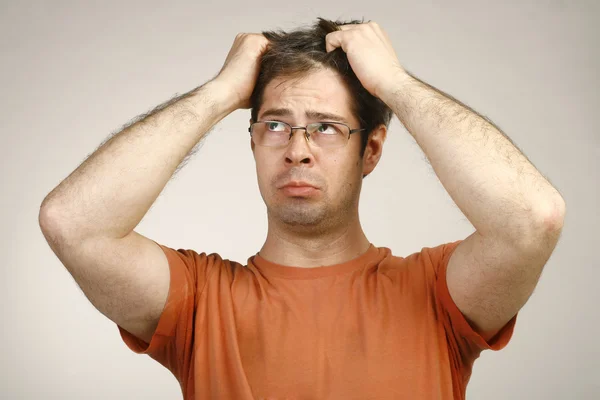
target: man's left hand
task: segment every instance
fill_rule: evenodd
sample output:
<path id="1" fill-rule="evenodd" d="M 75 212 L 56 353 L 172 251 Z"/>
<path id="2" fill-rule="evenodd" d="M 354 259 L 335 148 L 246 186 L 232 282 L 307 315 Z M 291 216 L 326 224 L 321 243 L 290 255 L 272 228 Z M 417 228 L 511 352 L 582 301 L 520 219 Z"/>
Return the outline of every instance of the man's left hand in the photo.
<path id="1" fill-rule="evenodd" d="M 363 86 L 372 94 L 385 102 L 399 80 L 408 75 L 401 65 L 388 36 L 378 24 L 374 22 L 360 24 L 351 24 L 339 26 L 341 30 L 330 33 L 326 36 L 326 49 L 328 53 L 340 46 L 346 53 L 351 67 Z"/>

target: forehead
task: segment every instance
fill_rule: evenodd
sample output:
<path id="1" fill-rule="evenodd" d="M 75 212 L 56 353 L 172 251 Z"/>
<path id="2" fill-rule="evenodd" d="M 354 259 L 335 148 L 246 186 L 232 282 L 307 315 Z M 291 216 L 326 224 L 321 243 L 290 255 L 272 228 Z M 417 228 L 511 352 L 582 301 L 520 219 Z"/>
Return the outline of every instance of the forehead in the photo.
<path id="1" fill-rule="evenodd" d="M 299 118 L 304 116 L 307 111 L 338 115 L 350 123 L 355 121 L 351 112 L 350 103 L 350 94 L 338 73 L 329 69 L 320 69 L 298 78 L 280 77 L 274 79 L 265 87 L 262 104 L 258 114 L 260 120 L 264 114 L 266 117 L 265 111 L 284 108 L 292 111 L 294 117 Z"/>

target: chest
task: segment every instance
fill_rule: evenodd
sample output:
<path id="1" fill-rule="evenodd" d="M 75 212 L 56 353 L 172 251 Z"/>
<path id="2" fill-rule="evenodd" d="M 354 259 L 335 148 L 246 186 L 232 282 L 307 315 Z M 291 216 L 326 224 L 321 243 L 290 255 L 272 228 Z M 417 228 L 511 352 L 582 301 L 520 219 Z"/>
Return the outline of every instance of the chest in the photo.
<path id="1" fill-rule="evenodd" d="M 235 327 L 235 339 L 239 360 L 250 385 L 259 399 L 262 394 L 266 398 L 392 398 L 432 389 L 432 382 L 449 381 L 449 364 L 444 332 L 437 320 L 429 293 L 417 290 L 403 293 L 392 281 L 370 282 L 360 281 L 284 282 L 276 286 L 255 287 L 256 292 L 239 296 L 234 293 L 231 300 Z M 271 397 L 275 394 L 281 396 L 292 393 L 297 397 Z"/>

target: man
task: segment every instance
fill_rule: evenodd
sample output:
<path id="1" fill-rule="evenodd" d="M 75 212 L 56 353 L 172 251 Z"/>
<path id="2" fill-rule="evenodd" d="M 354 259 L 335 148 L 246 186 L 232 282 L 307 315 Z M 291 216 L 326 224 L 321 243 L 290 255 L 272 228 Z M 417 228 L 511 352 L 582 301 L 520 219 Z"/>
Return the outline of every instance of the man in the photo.
<path id="1" fill-rule="evenodd" d="M 117 324 L 123 339 L 133 351 L 149 355 L 169 369 L 180 382 L 184 398 L 245 399 L 463 399 L 473 363 L 484 349 L 500 350 L 512 336 L 517 313 L 530 296 L 558 240 L 566 210 L 562 197 L 498 128 L 466 106 L 409 74 L 401 65 L 388 36 L 377 23 L 338 23 L 320 19 L 311 30 L 238 35 L 219 74 L 201 87 L 160 106 L 111 138 L 47 196 L 40 210 L 40 225 L 51 247 L 97 309 Z M 268 235 L 262 248 L 243 265 L 212 254 L 169 248 L 133 231 L 185 157 L 217 122 L 238 108 L 251 108 L 250 144 L 255 160 L 260 191 L 268 210 Z M 477 230 L 469 237 L 402 257 L 393 256 L 388 248 L 373 246 L 360 227 L 358 205 L 362 179 L 373 171 L 381 156 L 392 111 L 398 117 L 423 150 L 444 187 Z"/>

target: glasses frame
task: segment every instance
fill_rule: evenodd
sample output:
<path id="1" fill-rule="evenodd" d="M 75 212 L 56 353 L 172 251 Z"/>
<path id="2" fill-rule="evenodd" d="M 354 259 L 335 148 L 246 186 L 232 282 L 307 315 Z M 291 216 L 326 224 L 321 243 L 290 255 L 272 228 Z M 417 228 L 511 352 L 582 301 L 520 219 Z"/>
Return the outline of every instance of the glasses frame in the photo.
<path id="1" fill-rule="evenodd" d="M 248 130 L 252 138 L 252 128 L 254 124 L 261 123 L 266 123 L 270 122 L 281 123 L 290 127 L 290 133 L 286 147 L 290 142 L 295 130 L 300 129 L 304 129 L 305 133 L 304 135 L 308 143 L 310 143 L 310 134 L 308 133 L 307 126 L 315 124 L 336 124 L 343 125 L 347 127 L 349 132 L 346 144 L 337 147 L 344 147 L 350 139 L 351 134 L 362 131 L 366 131 L 366 128 L 362 128 L 352 129 L 346 124 L 341 122 L 335 121 L 320 121 L 311 123 L 304 126 L 293 126 L 290 124 L 283 121 L 273 120 L 259 120 L 251 123 Z M 279 146 L 262 146 L 265 147 L 272 147 L 276 148 Z M 284 145 L 280 147 L 285 147 Z"/>

